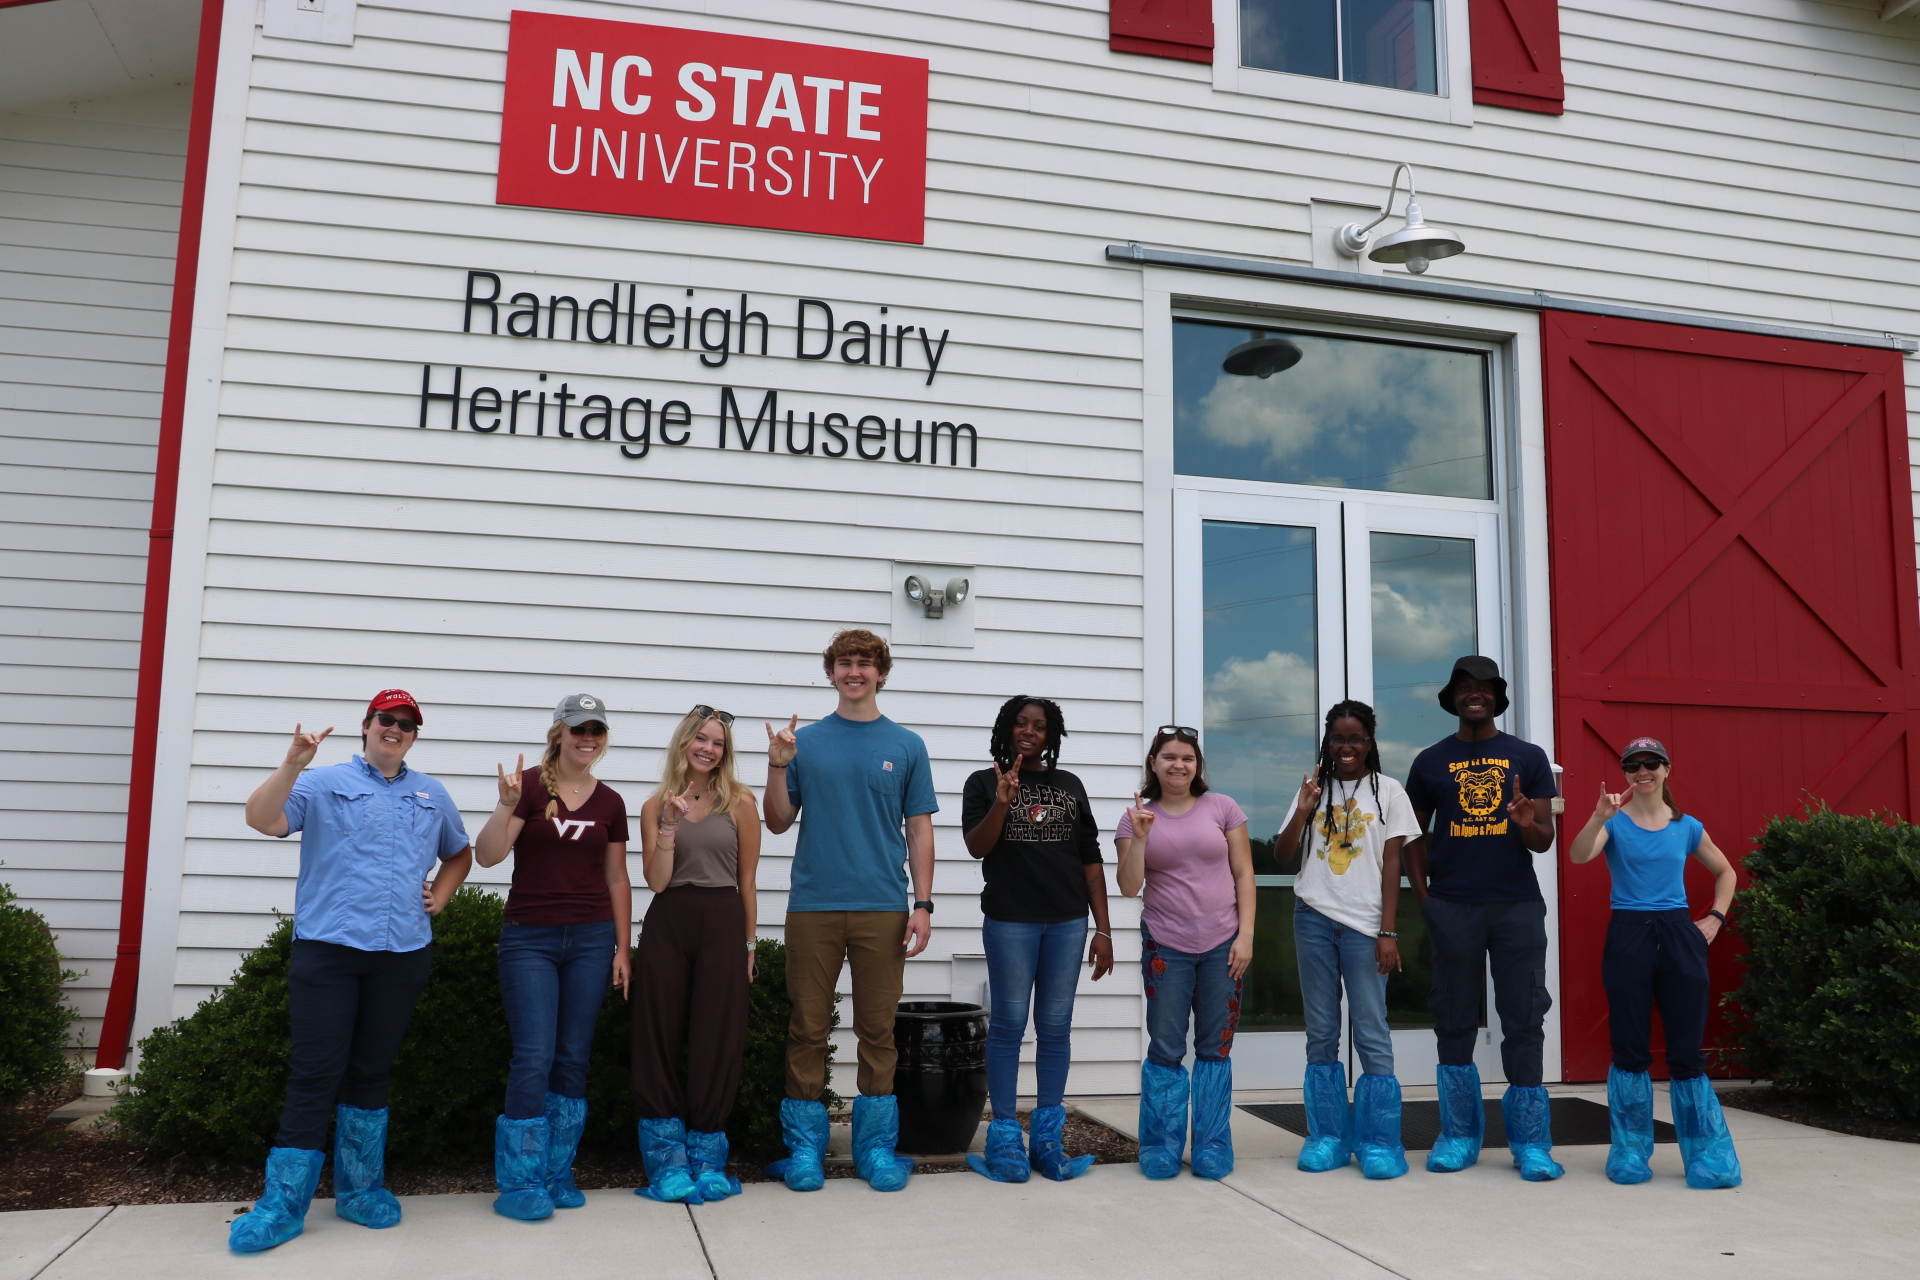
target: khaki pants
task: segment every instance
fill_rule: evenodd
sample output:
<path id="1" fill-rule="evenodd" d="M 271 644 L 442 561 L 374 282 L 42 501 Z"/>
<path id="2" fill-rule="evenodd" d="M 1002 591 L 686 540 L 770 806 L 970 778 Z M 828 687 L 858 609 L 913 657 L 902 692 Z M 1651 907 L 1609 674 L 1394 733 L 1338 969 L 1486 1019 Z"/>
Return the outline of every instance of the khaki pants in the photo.
<path id="1" fill-rule="evenodd" d="M 895 1017 L 903 989 L 907 912 L 792 912 L 786 916 L 787 984 L 793 1007 L 788 1038 L 786 1094 L 798 1100 L 818 1100 L 825 1090 L 827 1054 L 836 987 L 843 959 L 851 963 L 853 1024 L 858 1040 L 858 1091 L 865 1096 L 891 1095 L 897 1056 L 894 1039 Z"/>

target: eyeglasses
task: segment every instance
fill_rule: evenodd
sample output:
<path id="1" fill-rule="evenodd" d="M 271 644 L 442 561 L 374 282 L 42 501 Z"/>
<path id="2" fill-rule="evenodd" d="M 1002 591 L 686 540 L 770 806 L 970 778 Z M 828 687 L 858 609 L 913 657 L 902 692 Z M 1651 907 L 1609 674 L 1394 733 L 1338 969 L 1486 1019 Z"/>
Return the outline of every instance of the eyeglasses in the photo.
<path id="1" fill-rule="evenodd" d="M 1623 770 L 1626 775 L 1631 776 L 1641 772 L 1654 772 L 1666 763 L 1657 759 L 1648 759 L 1642 758 L 1623 762 Z"/>
<path id="2" fill-rule="evenodd" d="M 1370 742 L 1371 738 L 1366 735 L 1330 735 L 1328 740 L 1331 745 L 1338 746 L 1363 746 Z"/>
<path id="3" fill-rule="evenodd" d="M 577 736 L 599 737 L 606 736 L 610 730 L 605 723 L 597 721 L 588 721 L 578 726 L 568 726 L 569 730 Z"/>
<path id="4" fill-rule="evenodd" d="M 1156 732 L 1156 737 L 1164 739 L 1176 738 L 1198 744 L 1198 731 L 1190 727 L 1175 725 L 1162 725 Z"/>
<path id="5" fill-rule="evenodd" d="M 700 704 L 692 707 L 692 712 L 699 715 L 704 719 L 716 719 L 724 726 L 731 726 L 735 720 L 735 716 L 729 712 L 718 710 L 710 706 Z"/>
<path id="6" fill-rule="evenodd" d="M 375 713 L 375 719 L 382 727 L 397 727 L 403 732 L 411 734 L 417 732 L 419 727 L 417 722 L 383 711 Z"/>

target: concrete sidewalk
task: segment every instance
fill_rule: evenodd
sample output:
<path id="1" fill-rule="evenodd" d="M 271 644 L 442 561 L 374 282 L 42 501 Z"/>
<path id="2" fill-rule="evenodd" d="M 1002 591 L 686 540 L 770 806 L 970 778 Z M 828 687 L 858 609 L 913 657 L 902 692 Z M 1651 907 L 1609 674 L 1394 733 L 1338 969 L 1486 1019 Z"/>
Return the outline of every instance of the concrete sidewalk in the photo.
<path id="1" fill-rule="evenodd" d="M 226 1203 L 38 1211 L 0 1215 L 0 1280 L 222 1280 L 226 1277 L 380 1280 L 498 1277 L 502 1280 L 801 1280 L 870 1277 L 1312 1277 L 1316 1280 L 1441 1280 L 1456 1277 L 1603 1277 L 1608 1280 L 1839 1276 L 1862 1280 L 1920 1275 L 1920 1146 L 1836 1135 L 1748 1113 L 1728 1111 L 1747 1179 L 1736 1191 L 1698 1192 L 1684 1187 L 1675 1146 L 1657 1148 L 1653 1182 L 1617 1188 L 1604 1179 L 1605 1146 L 1557 1148 L 1568 1175 L 1554 1184 L 1522 1184 L 1501 1150 L 1459 1175 L 1431 1176 L 1419 1168 L 1397 1182 L 1369 1183 L 1354 1169 L 1312 1176 L 1294 1169 L 1300 1138 L 1236 1111 L 1237 1172 L 1221 1184 L 1183 1177 L 1151 1184 L 1132 1166 L 1100 1166 L 1072 1184 L 997 1185 L 969 1173 L 916 1177 L 902 1194 L 881 1197 L 856 1180 L 831 1180 L 821 1192 L 799 1196 L 776 1184 L 750 1185 L 738 1199 L 693 1209 L 655 1204 L 622 1191 L 591 1191 L 587 1207 L 532 1225 L 494 1216 L 486 1196 L 409 1197 L 402 1226 L 378 1234 L 344 1222 L 317 1201 L 303 1237 L 268 1254 L 240 1257 L 225 1250 L 225 1226 L 242 1206 Z M 1081 1109 L 1132 1130 L 1131 1101 L 1082 1101 Z"/>

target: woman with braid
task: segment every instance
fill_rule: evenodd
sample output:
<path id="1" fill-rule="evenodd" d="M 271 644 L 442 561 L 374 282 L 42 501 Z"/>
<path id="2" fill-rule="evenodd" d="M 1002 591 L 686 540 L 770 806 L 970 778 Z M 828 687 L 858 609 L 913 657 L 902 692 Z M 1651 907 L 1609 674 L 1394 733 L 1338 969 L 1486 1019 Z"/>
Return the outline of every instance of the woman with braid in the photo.
<path id="1" fill-rule="evenodd" d="M 585 1120 L 588 1057 L 597 1017 L 610 982 L 627 995 L 632 894 L 626 858 L 628 826 L 624 799 L 590 772 L 608 748 L 609 730 L 602 701 L 583 694 L 566 697 L 556 707 L 540 766 L 529 775 L 521 756 L 512 775 L 499 768 L 499 802 L 476 841 L 477 860 L 489 868 L 516 854 L 498 952 L 498 974 L 513 1045 L 504 1112 L 496 1121 L 496 1211 L 507 1217 L 534 1221 L 586 1203 L 570 1172 Z"/>
<path id="2" fill-rule="evenodd" d="M 1349 699 L 1329 709 L 1316 769 L 1305 777 L 1292 815 L 1275 845 L 1300 849 L 1300 870 L 1295 883 L 1294 933 L 1307 1031 L 1305 1099 L 1311 1134 L 1297 1162 L 1301 1171 L 1318 1172 L 1344 1167 L 1356 1153 L 1365 1177 L 1395 1179 L 1408 1171 L 1401 1135 L 1401 1099 L 1386 1011 L 1387 974 L 1401 966 L 1395 927 L 1401 875 L 1401 848 L 1419 829 L 1403 787 L 1381 773 L 1374 712 L 1369 705 Z M 1350 1109 L 1339 1051 L 1342 984 L 1362 1068 Z"/>
<path id="3" fill-rule="evenodd" d="M 969 1165 L 994 1181 L 1027 1182 L 1030 1168 L 1057 1182 L 1077 1177 L 1094 1163 L 1091 1154 L 1068 1158 L 1062 1146 L 1072 1015 L 1083 952 L 1088 950 L 1096 982 L 1113 968 L 1113 952 L 1102 855 L 1085 788 L 1076 776 L 1058 768 L 1059 745 L 1066 734 L 1060 707 L 1049 699 L 1016 696 L 1002 705 L 990 737 L 990 767 L 970 775 L 964 786 L 961 824 L 969 854 L 983 862 L 983 933 L 992 997 L 986 1068 L 993 1111 L 985 1157 L 968 1155 Z M 1020 1049 L 1031 1012 L 1036 1039 L 1037 1099 L 1030 1120 L 1030 1150 L 1015 1113 Z M 1086 948 L 1089 910 L 1095 924 L 1090 948 Z"/>

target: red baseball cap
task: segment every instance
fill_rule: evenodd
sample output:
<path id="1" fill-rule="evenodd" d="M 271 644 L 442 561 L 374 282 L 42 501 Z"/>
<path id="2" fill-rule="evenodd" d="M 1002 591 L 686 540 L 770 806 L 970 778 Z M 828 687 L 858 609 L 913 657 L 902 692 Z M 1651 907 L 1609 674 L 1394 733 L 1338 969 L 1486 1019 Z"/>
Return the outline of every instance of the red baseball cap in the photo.
<path id="1" fill-rule="evenodd" d="M 415 723 L 424 724 L 424 717 L 411 694 L 401 689 L 389 689 L 378 692 L 370 701 L 365 718 L 373 716 L 377 712 L 405 708 L 410 711 Z"/>

